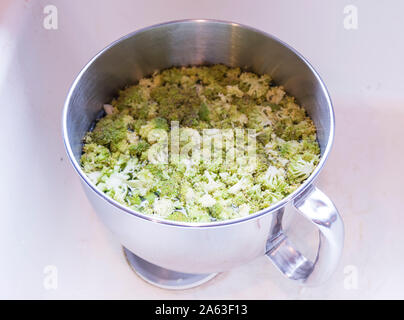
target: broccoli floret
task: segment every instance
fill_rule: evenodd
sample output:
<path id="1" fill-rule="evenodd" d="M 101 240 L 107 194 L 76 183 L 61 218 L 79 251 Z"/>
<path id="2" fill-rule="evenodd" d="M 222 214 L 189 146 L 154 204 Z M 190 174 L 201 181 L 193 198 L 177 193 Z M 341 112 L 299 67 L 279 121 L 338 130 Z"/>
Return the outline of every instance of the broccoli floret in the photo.
<path id="1" fill-rule="evenodd" d="M 150 146 L 146 141 L 145 141 L 142 140 L 137 143 L 129 146 L 129 153 L 133 156 L 140 156 L 143 152 L 147 151 Z"/>
<path id="2" fill-rule="evenodd" d="M 144 139 L 148 139 L 148 137 L 152 130 L 159 129 L 166 131 L 168 131 L 169 126 L 168 125 L 167 120 L 163 118 L 155 118 L 149 121 L 145 125 L 141 126 L 139 132 L 140 136 Z"/>
<path id="3" fill-rule="evenodd" d="M 247 177 L 242 177 L 237 183 L 230 187 L 229 192 L 229 193 L 236 194 L 242 190 L 243 190 L 251 186 L 252 184 L 251 179 Z"/>
<path id="4" fill-rule="evenodd" d="M 240 98 L 243 97 L 244 93 L 245 92 L 241 91 L 237 85 L 229 85 L 227 86 L 226 87 L 227 91 L 229 95 L 233 95 Z"/>
<path id="5" fill-rule="evenodd" d="M 174 198 L 178 196 L 179 195 L 180 187 L 177 181 L 170 179 L 171 180 L 167 180 L 159 181 L 156 185 L 156 189 L 160 196 L 166 196 L 164 197 Z"/>
<path id="6" fill-rule="evenodd" d="M 248 204 L 244 203 L 239 206 L 239 214 L 237 214 L 241 217 L 242 217 L 246 216 L 250 214 L 250 206 Z"/>
<path id="7" fill-rule="evenodd" d="M 273 166 L 269 166 L 267 170 L 257 178 L 257 181 L 265 188 L 275 192 L 283 192 L 287 184 L 285 180 L 286 174 L 284 169 L 282 168 L 277 168 Z"/>
<path id="8" fill-rule="evenodd" d="M 121 203 L 125 204 L 125 199 L 128 192 L 128 187 L 127 182 L 128 176 L 125 175 L 120 173 L 113 173 L 108 177 L 106 177 L 105 182 L 104 182 L 99 185 L 103 190 L 105 192 L 109 195 L 114 199 Z"/>
<path id="9" fill-rule="evenodd" d="M 181 69 L 176 67 L 174 68 L 167 69 L 161 72 L 161 79 L 163 83 L 176 84 L 180 84 L 183 76 L 183 73 Z"/>
<path id="10" fill-rule="evenodd" d="M 233 208 L 229 203 L 225 201 L 221 201 L 214 204 L 209 210 L 210 214 L 216 219 L 219 220 L 225 220 L 231 218 L 236 212 Z"/>
<path id="11" fill-rule="evenodd" d="M 271 103 L 275 105 L 278 105 L 282 100 L 285 94 L 285 92 L 283 89 L 283 87 L 273 87 L 269 89 L 266 95 L 266 99 Z"/>
<path id="12" fill-rule="evenodd" d="M 270 141 L 271 141 L 273 131 L 272 127 L 269 126 L 264 128 L 259 132 L 257 134 L 257 139 L 261 144 L 265 146 Z"/>
<path id="13" fill-rule="evenodd" d="M 289 180 L 293 182 L 294 183 L 300 183 L 306 179 L 307 179 L 314 169 L 315 167 L 315 159 L 308 161 L 304 160 L 301 156 L 299 156 L 292 160 L 291 160 L 288 166 L 287 172 Z"/>
<path id="14" fill-rule="evenodd" d="M 318 142 L 314 140 L 313 140 L 306 139 L 301 142 L 303 150 L 306 152 L 308 152 L 314 155 L 319 155 L 320 153 L 320 148 Z"/>
<path id="15" fill-rule="evenodd" d="M 151 192 L 147 193 L 144 197 L 144 198 L 149 204 L 153 204 L 157 196 L 156 195 L 154 192 Z"/>
<path id="16" fill-rule="evenodd" d="M 182 212 L 178 211 L 175 211 L 166 218 L 169 220 L 185 222 L 189 222 L 190 219 Z"/>
<path id="17" fill-rule="evenodd" d="M 192 187 L 190 183 L 186 181 L 180 186 L 180 198 L 184 203 L 189 204 L 193 204 L 197 201 L 198 197 L 198 195 Z"/>
<path id="18" fill-rule="evenodd" d="M 236 105 L 231 105 L 228 110 L 228 112 L 230 119 L 232 123 L 241 126 L 245 125 L 249 120 L 247 115 L 239 111 Z"/>
<path id="19" fill-rule="evenodd" d="M 227 93 L 226 88 L 214 83 L 212 83 L 204 88 L 202 93 L 205 98 L 209 100 L 214 101 L 221 100 L 220 96 L 222 95 L 226 95 Z"/>
<path id="20" fill-rule="evenodd" d="M 138 192 L 141 196 L 145 196 L 149 191 L 155 191 L 155 182 L 156 178 L 155 177 L 150 171 L 146 169 L 141 169 L 133 178 L 133 179 L 128 181 L 129 186 L 131 187 Z"/>
<path id="21" fill-rule="evenodd" d="M 137 194 L 133 194 L 135 195 L 130 195 L 127 197 L 128 201 L 131 206 L 136 206 L 141 204 L 142 201 L 141 197 Z"/>
<path id="22" fill-rule="evenodd" d="M 216 201 L 211 195 L 207 194 L 206 194 L 199 198 L 199 202 L 202 207 L 208 208 L 213 206 L 216 202 Z"/>
<path id="23" fill-rule="evenodd" d="M 273 125 L 273 122 L 268 114 L 268 111 L 264 109 L 260 106 L 256 106 L 249 108 L 246 113 L 248 118 L 247 128 L 255 129 L 258 132 L 263 131 L 264 127 Z"/>
<path id="24" fill-rule="evenodd" d="M 280 144 L 279 148 L 279 152 L 281 156 L 286 158 L 289 159 L 293 157 L 294 155 L 299 154 L 302 150 L 302 144 L 301 144 L 295 140 L 291 140 Z"/>
<path id="25" fill-rule="evenodd" d="M 187 215 L 190 221 L 193 222 L 199 222 L 197 223 L 205 222 L 209 222 L 211 221 L 211 217 L 209 214 L 208 210 L 204 208 L 203 209 L 198 206 L 194 205 L 190 206 L 187 206 L 186 209 Z"/>
<path id="26" fill-rule="evenodd" d="M 143 90 L 138 86 L 131 86 L 119 92 L 119 96 L 118 98 L 113 100 L 111 104 L 114 107 L 118 110 L 121 111 L 127 108 L 135 108 L 140 104 L 144 102 L 146 102 L 147 98 L 144 94 Z"/>
<path id="27" fill-rule="evenodd" d="M 125 118 L 121 116 L 111 115 L 107 115 L 107 116 L 99 120 L 96 125 L 93 131 L 88 134 L 91 137 L 91 141 L 97 144 L 109 147 L 115 145 L 121 141 L 121 140 L 126 139 L 127 131 L 127 124 L 124 120 Z"/>
<path id="28" fill-rule="evenodd" d="M 161 198 L 154 201 L 153 206 L 153 210 L 155 214 L 160 216 L 163 217 L 167 217 L 174 211 L 175 207 L 173 201 L 169 199 L 165 198 Z"/>
<path id="29" fill-rule="evenodd" d="M 198 113 L 200 120 L 207 121 L 209 121 L 209 110 L 206 104 L 204 103 L 202 103 Z"/>
<path id="30" fill-rule="evenodd" d="M 247 94 L 251 96 L 258 97 L 265 95 L 269 88 L 269 84 L 271 80 L 269 76 L 265 75 L 264 75 L 260 77 L 255 74 L 247 72 L 245 72 L 241 74 L 240 79 L 242 83 L 242 84 L 246 84 L 248 85 L 248 89 Z"/>
<path id="31" fill-rule="evenodd" d="M 81 157 L 81 164 L 85 172 L 89 173 L 90 172 L 103 169 L 104 167 L 109 166 L 114 164 L 114 161 L 112 161 L 111 156 L 109 149 L 101 145 L 98 145 L 94 143 L 89 143 L 84 145 L 83 149 L 83 153 Z"/>

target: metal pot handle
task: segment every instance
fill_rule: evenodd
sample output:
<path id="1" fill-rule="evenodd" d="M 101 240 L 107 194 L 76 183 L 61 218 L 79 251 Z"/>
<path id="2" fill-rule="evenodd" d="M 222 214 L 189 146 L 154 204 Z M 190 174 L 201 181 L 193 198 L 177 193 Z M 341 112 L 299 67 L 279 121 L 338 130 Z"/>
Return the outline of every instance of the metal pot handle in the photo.
<path id="1" fill-rule="evenodd" d="M 300 282 L 305 285 L 313 286 L 321 284 L 330 277 L 336 268 L 342 252 L 344 239 L 344 227 L 342 219 L 333 203 L 325 194 L 312 185 L 308 190 L 294 200 L 293 205 L 301 214 L 312 222 L 319 230 L 319 245 L 315 261 L 311 262 L 292 246 L 286 235 L 282 231 L 274 238 L 270 239 L 267 243 L 267 250 L 266 254 L 279 270 L 288 278 Z"/>

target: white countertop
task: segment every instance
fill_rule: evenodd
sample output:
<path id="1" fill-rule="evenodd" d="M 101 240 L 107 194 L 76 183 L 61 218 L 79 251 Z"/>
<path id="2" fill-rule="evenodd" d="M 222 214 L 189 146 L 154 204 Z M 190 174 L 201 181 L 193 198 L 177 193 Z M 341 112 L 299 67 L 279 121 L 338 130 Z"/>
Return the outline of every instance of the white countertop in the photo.
<path id="1" fill-rule="evenodd" d="M 358 9 L 358 30 L 346 30 L 343 26 L 345 1 L 267 1 L 184 1 L 147 1 L 50 1 L 58 10 L 58 30 L 48 30 L 43 27 L 44 9 L 49 1 L 3 0 L 0 4 L 0 88 L 2 119 L 0 126 L 1 137 L 0 232 L 0 298 L 27 298 L 50 299 L 70 298 L 173 299 L 349 299 L 404 298 L 403 288 L 404 240 L 403 189 L 404 123 L 403 38 L 396 32 L 404 28 L 401 17 L 404 7 L 402 2 L 352 1 Z M 214 18 L 244 23 L 273 34 L 293 46 L 313 64 L 327 85 L 334 103 L 337 127 L 334 148 L 317 184 L 334 201 L 344 219 L 346 231 L 345 247 L 340 265 L 330 281 L 318 288 L 303 288 L 282 277 L 268 259 L 263 257 L 225 273 L 197 288 L 181 291 L 169 291 L 153 287 L 137 277 L 125 261 L 120 244 L 99 220 L 82 191 L 79 180 L 66 156 L 61 135 L 61 112 L 68 87 L 82 66 L 98 51 L 117 38 L 139 28 L 165 21 L 184 18 Z M 293 239 L 313 247 L 317 239 L 308 224 L 293 212 L 287 212 L 285 227 Z M 57 289 L 49 288 L 49 274 L 57 270 Z"/>

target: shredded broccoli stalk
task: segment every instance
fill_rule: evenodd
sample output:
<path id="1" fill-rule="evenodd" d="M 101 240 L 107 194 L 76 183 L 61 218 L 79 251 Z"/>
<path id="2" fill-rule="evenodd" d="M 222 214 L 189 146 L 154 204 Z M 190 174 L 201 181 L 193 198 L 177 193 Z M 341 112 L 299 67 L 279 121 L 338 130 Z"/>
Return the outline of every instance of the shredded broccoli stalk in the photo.
<path id="1" fill-rule="evenodd" d="M 314 123 L 290 95 L 286 94 L 282 86 L 275 86 L 268 75 L 258 75 L 222 65 L 172 68 L 154 74 L 120 91 L 116 99 L 104 106 L 106 115 L 96 123 L 94 130 L 85 134 L 81 164 L 84 171 L 98 188 L 117 201 L 137 211 L 171 220 L 190 222 L 205 222 L 243 217 L 273 205 L 294 191 L 308 178 L 318 163 L 320 155 Z M 170 139 L 173 120 L 178 123 L 179 149 L 183 150 L 203 142 L 193 138 L 205 129 L 254 129 L 256 139 L 254 165 L 250 165 L 251 158 L 244 154 L 237 154 L 237 145 L 227 151 L 237 155 L 235 161 L 230 163 L 193 158 L 194 153 L 180 152 L 178 157 L 165 158 L 165 152 L 175 147 Z M 218 154 L 224 150 L 224 144 L 211 152 Z M 212 130 L 209 138 L 215 139 L 216 132 Z"/>

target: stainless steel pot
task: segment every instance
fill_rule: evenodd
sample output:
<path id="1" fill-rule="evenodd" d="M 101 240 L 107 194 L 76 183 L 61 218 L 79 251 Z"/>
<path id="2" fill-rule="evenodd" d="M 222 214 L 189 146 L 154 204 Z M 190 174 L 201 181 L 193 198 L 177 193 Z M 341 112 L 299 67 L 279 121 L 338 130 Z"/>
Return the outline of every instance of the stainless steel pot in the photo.
<path id="1" fill-rule="evenodd" d="M 203 274 L 223 271 L 265 255 L 289 278 L 311 286 L 325 281 L 335 270 L 343 248 L 344 229 L 342 220 L 331 200 L 313 185 L 327 158 L 333 141 L 334 131 L 334 118 L 332 105 L 325 86 L 317 73 L 303 57 L 286 44 L 270 35 L 252 28 L 235 23 L 207 20 L 186 20 L 160 24 L 131 33 L 108 46 L 93 58 L 78 75 L 67 96 L 63 114 L 63 136 L 68 155 L 81 179 L 85 191 L 95 210 L 105 224 L 117 237 L 124 246 L 138 257 L 139 267 L 162 268 L 190 274 Z M 318 130 L 318 138 L 322 155 L 320 163 L 308 179 L 292 194 L 273 206 L 243 218 L 220 222 L 196 224 L 169 221 L 142 214 L 123 206 L 105 195 L 86 177 L 79 164 L 82 146 L 82 139 L 99 113 L 104 103 L 108 102 L 119 89 L 155 71 L 173 66 L 212 64 L 218 63 L 246 68 L 260 74 L 269 73 L 277 84 L 283 85 L 290 94 L 296 97 L 312 118 Z M 313 263 L 295 250 L 282 230 L 281 224 L 284 207 L 290 203 L 318 228 L 320 240 L 316 259 Z M 158 273 L 142 275 L 150 281 L 163 283 Z"/>

